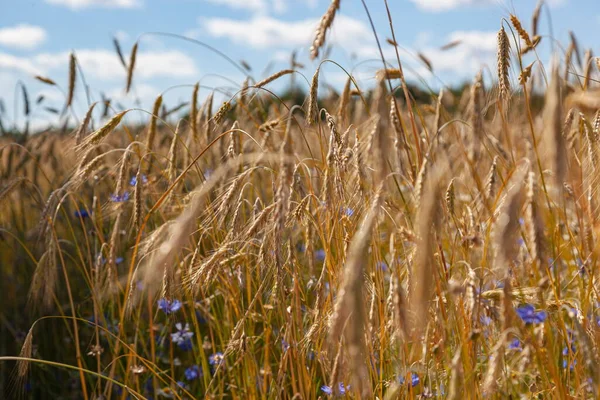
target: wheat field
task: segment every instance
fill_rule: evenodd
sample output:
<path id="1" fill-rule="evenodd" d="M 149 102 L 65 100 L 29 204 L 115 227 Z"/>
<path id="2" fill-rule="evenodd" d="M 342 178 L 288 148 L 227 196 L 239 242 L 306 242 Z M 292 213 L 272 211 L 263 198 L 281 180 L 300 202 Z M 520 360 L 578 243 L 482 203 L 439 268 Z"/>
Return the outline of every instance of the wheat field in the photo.
<path id="1" fill-rule="evenodd" d="M 105 399 L 297 399 L 354 398 L 358 399 L 495 398 L 579 399 L 600 397 L 600 304 L 598 300 L 598 239 L 600 235 L 598 180 L 600 128 L 600 61 L 578 46 L 576 38 L 557 48 L 551 63 L 543 63 L 537 55 L 538 45 L 553 39 L 537 35 L 540 6 L 532 16 L 506 15 L 498 29 L 495 80 L 485 85 L 482 72 L 463 88 L 424 94 L 406 82 L 400 57 L 381 64 L 372 87 L 361 87 L 350 73 L 342 90 L 324 90 L 319 84 L 321 66 L 335 61 L 324 60 L 306 76 L 293 66 L 258 82 L 250 79 L 222 104 L 199 97 L 200 85 L 191 83 L 182 119 L 166 111 L 161 95 L 140 119 L 131 117 L 140 110 L 115 111 L 109 104 L 94 103 L 76 128 L 38 133 L 13 132 L 0 137 L 0 290 L 0 386 L 6 398 Z M 333 0 L 323 15 L 309 52 L 319 60 L 343 0 Z M 116 47 L 128 70 L 125 90 L 129 92 L 136 82 L 137 42 L 128 54 Z M 71 54 L 65 110 L 71 106 L 78 73 L 76 53 Z M 274 82 L 294 76 L 300 84 L 283 96 L 270 89 Z M 397 48 L 395 36 L 386 37 L 374 27 L 382 48 Z M 105 118 L 93 119 L 93 109 L 103 107 Z M 57 85 L 51 77 L 36 77 L 49 86 Z"/>

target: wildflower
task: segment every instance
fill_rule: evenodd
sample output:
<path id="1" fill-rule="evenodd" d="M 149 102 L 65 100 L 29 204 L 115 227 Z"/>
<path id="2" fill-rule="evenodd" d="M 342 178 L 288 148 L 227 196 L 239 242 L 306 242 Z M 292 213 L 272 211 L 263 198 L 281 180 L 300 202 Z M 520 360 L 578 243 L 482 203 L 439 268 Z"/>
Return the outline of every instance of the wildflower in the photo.
<path id="1" fill-rule="evenodd" d="M 178 386 L 179 387 L 183 389 L 187 389 L 186 390 L 188 389 L 188 385 L 186 385 L 186 383 L 182 381 L 178 381 L 176 382 Z"/>
<path id="2" fill-rule="evenodd" d="M 282 346 L 283 352 L 286 352 L 290 347 L 289 343 L 284 339 L 282 339 Z"/>
<path id="3" fill-rule="evenodd" d="M 124 260 L 124 258 L 122 257 L 117 257 L 115 260 L 115 264 L 117 264 L 117 265 L 123 262 Z"/>
<path id="4" fill-rule="evenodd" d="M 103 353 L 104 352 L 104 348 L 102 346 L 98 345 L 94 345 L 90 347 L 90 351 L 87 354 L 91 356 L 97 356 Z"/>
<path id="5" fill-rule="evenodd" d="M 110 199 L 111 201 L 116 203 L 125 202 L 129 200 L 130 196 L 129 192 L 125 191 L 122 195 L 115 194 L 111 194 L 110 197 Z"/>
<path id="6" fill-rule="evenodd" d="M 315 252 L 315 257 L 318 261 L 322 261 L 321 262 L 325 260 L 326 254 L 325 250 L 321 249 L 320 249 Z"/>
<path id="7" fill-rule="evenodd" d="M 220 351 L 209 356 L 209 364 L 213 366 L 218 366 L 224 363 L 224 355 Z"/>
<path id="8" fill-rule="evenodd" d="M 571 372 L 572 371 L 573 371 L 576 364 L 577 364 L 577 360 L 574 360 L 569 364 L 566 359 L 563 359 L 562 365 L 563 369 L 566 369 L 568 365 Z"/>
<path id="9" fill-rule="evenodd" d="M 491 324 L 492 323 L 492 319 L 489 317 L 485 315 L 481 315 L 480 317 L 480 321 L 482 325 L 487 326 Z"/>
<path id="10" fill-rule="evenodd" d="M 515 338 L 510 342 L 508 347 L 509 349 L 522 350 L 521 343 L 519 339 Z"/>
<path id="11" fill-rule="evenodd" d="M 339 383 L 338 386 L 339 393 L 342 395 L 345 395 L 347 390 L 351 389 L 349 385 L 345 387 L 343 383 Z"/>
<path id="12" fill-rule="evenodd" d="M 539 324 L 544 322 L 547 318 L 547 312 L 543 311 L 536 312 L 534 306 L 529 304 L 527 304 L 515 309 L 520 318 L 527 324 Z"/>
<path id="13" fill-rule="evenodd" d="M 143 365 L 132 365 L 131 367 L 130 365 L 130 369 L 133 374 L 138 375 L 143 373 L 147 370 L 146 369 Z"/>
<path id="14" fill-rule="evenodd" d="M 333 392 L 331 387 L 326 385 L 324 385 L 321 387 L 321 391 L 327 395 L 332 395 Z"/>
<path id="15" fill-rule="evenodd" d="M 354 210 L 348 207 L 343 207 L 342 210 L 343 214 L 347 216 L 348 217 L 352 217 L 354 214 Z"/>
<path id="16" fill-rule="evenodd" d="M 192 345 L 191 339 L 195 333 L 189 330 L 189 324 L 186 323 L 184 328 L 181 323 L 177 323 L 176 326 L 177 332 L 171 334 L 171 339 L 173 343 L 177 344 L 179 348 L 186 351 L 191 349 Z"/>
<path id="17" fill-rule="evenodd" d="M 187 368 L 184 372 L 184 373 L 186 380 L 191 381 L 196 379 L 202 376 L 202 372 L 199 367 L 198 365 L 192 365 L 191 367 Z"/>
<path id="18" fill-rule="evenodd" d="M 74 212 L 75 217 L 78 218 L 85 218 L 89 217 L 89 214 L 87 210 L 83 209 L 82 209 Z"/>
<path id="19" fill-rule="evenodd" d="M 415 373 L 413 372 L 411 375 L 411 386 L 413 387 L 417 386 L 420 382 L 420 380 L 419 376 Z M 398 379 L 398 381 L 400 385 L 404 385 L 405 381 L 405 377 L 404 376 L 400 376 Z"/>
<path id="20" fill-rule="evenodd" d="M 166 398 L 174 398 L 174 395 L 172 390 L 168 387 L 163 387 L 165 388 L 159 389 L 158 394 L 160 396 Z"/>
<path id="21" fill-rule="evenodd" d="M 381 261 L 377 263 L 377 269 L 384 273 L 388 271 L 388 266 L 386 262 L 382 261 Z"/>
<path id="22" fill-rule="evenodd" d="M 182 304 L 179 300 L 176 299 L 172 301 L 171 301 L 167 299 L 163 298 L 158 300 L 158 308 L 165 312 L 167 314 L 173 313 L 177 311 L 181 308 Z"/>
<path id="23" fill-rule="evenodd" d="M 137 180 L 136 176 L 134 176 L 130 179 L 129 184 L 132 186 L 136 186 L 137 182 Z M 148 180 L 146 175 L 142 174 L 141 176 L 141 180 L 143 184 L 145 184 L 149 181 Z"/>

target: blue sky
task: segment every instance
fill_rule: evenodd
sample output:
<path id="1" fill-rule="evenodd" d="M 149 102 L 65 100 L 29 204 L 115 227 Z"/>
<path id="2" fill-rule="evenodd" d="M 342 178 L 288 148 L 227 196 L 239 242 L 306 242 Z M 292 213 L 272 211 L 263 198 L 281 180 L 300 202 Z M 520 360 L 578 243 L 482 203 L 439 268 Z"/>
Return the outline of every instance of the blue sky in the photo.
<path id="1" fill-rule="evenodd" d="M 252 67 L 251 76 L 257 80 L 289 66 L 290 53 L 295 50 L 300 63 L 304 64 L 303 74 L 310 79 L 319 62 L 309 60 L 308 52 L 315 27 L 329 4 L 329 0 L 0 0 L 0 94 L 7 112 L 1 117 L 5 125 L 14 122 L 14 110 L 20 111 L 20 99 L 14 100 L 18 81 L 24 82 L 33 101 L 41 94 L 46 98 L 33 114 L 34 124 L 58 123 L 57 117 L 43 110 L 43 105 L 60 107 L 64 99 L 59 89 L 40 84 L 33 77 L 37 74 L 52 78 L 66 91 L 69 52 L 75 51 L 94 100 L 99 100 L 101 91 L 126 108 L 137 103 L 148 110 L 157 95 L 167 89 L 166 102 L 171 105 L 190 99 L 191 85 L 199 81 L 203 86 L 230 91 L 244 80 L 244 75 L 226 61 L 202 47 L 171 38 L 145 34 L 153 31 L 173 33 L 194 38 L 217 48 L 236 61 L 244 60 Z M 483 66 L 487 81 L 493 77 L 497 31 L 502 17 L 515 13 L 529 30 L 531 14 L 538 0 L 388 0 L 408 78 L 437 89 L 442 85 L 452 85 L 471 78 Z M 328 37 L 333 49 L 330 57 L 355 74 L 361 84 L 368 86 L 373 82 L 374 73 L 381 65 L 365 12 L 360 0 L 342 0 L 340 12 Z M 567 45 L 569 29 L 574 31 L 582 48 L 590 48 L 599 56 L 600 0 L 548 0 L 539 29 L 542 36 L 550 35 L 550 14 L 554 37 Z M 118 37 L 127 59 L 134 40 L 141 38 L 133 92 L 125 96 L 125 70 L 118 60 L 112 44 L 112 37 Z M 366 0 L 383 43 L 390 35 L 383 0 Z M 329 64 L 323 68 L 322 82 L 335 86 L 341 85 L 346 78 L 339 68 Z M 73 117 L 80 118 L 89 105 L 79 80 Z M 545 63 L 550 57 L 550 37 L 542 42 L 539 53 Z M 417 52 L 424 53 L 433 63 L 433 75 L 416 57 Z M 441 51 L 439 47 L 453 40 L 460 40 L 461 44 L 449 51 Z M 393 54 L 392 47 L 384 43 L 385 56 Z M 203 89 L 201 95 L 206 96 L 210 89 Z M 283 82 L 272 86 L 280 89 Z"/>

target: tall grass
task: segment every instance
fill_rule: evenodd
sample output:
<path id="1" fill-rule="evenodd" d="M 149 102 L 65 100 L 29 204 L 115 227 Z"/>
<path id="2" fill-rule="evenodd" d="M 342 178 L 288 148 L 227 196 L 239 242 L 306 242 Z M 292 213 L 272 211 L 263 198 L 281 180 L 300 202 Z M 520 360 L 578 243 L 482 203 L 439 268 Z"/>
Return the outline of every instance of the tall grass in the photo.
<path id="1" fill-rule="evenodd" d="M 486 87 L 480 73 L 458 97 L 446 90 L 417 102 L 404 79 L 399 59 L 377 73 L 375 89 L 365 90 L 350 75 L 342 92 L 319 97 L 319 63 L 302 104 L 281 100 L 265 87 L 297 71 L 288 68 L 258 82 L 250 79 L 217 110 L 210 95 L 201 103 L 198 83 L 191 87 L 187 115 L 178 121 L 161 114 L 162 96 L 157 97 L 144 127 L 129 117 L 135 110 L 123 110 L 102 121 L 93 121 L 94 103 L 73 134 L 41 133 L 21 139 L 1 138 L 0 257 L 2 304 L 0 311 L 0 385 L 7 398 L 270 398 L 314 399 L 335 396 L 354 398 L 597 398 L 599 394 L 598 343 L 600 339 L 600 314 L 596 281 L 598 252 L 597 146 L 600 135 L 600 99 L 597 92 L 598 72 L 590 52 L 578 70 L 570 60 L 582 58 L 574 35 L 567 53 L 546 72 L 534 52 L 540 42 L 537 7 L 531 34 L 514 14 L 498 30 L 497 79 Z M 342 2 L 334 0 L 321 21 L 310 54 L 317 59 Z M 116 41 L 121 62 L 127 67 L 126 91 L 135 85 L 136 42 L 127 64 Z M 76 53 L 71 55 L 67 107 L 72 106 L 77 66 Z"/>

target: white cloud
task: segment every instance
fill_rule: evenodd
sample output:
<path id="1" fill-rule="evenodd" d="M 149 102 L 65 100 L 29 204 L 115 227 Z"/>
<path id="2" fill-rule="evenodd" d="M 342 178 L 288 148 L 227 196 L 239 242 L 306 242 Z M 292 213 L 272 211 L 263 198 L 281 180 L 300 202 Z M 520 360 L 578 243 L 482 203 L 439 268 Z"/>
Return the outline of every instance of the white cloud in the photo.
<path id="1" fill-rule="evenodd" d="M 94 7 L 115 8 L 133 8 L 141 6 L 143 0 L 44 0 L 50 4 L 64 6 L 74 10 L 78 10 L 86 8 Z"/>
<path id="2" fill-rule="evenodd" d="M 287 11 L 291 2 L 292 1 L 298 4 L 306 3 L 307 7 L 314 8 L 317 6 L 318 0 L 240 0 L 203 0 L 211 3 L 226 6 L 233 9 L 243 10 L 249 10 L 254 12 L 265 13 L 271 10 L 281 14 Z"/>
<path id="3" fill-rule="evenodd" d="M 437 12 L 450 10 L 462 6 L 477 5 L 492 4 L 495 0 L 410 0 L 414 3 L 420 8 L 424 10 L 429 11 Z"/>
<path id="4" fill-rule="evenodd" d="M 191 77 L 197 75 L 198 71 L 193 59 L 179 51 L 171 50 L 169 51 L 140 51 L 137 56 L 134 77 L 148 78 L 163 77 Z M 66 71 L 70 52 L 50 53 L 40 53 L 31 57 L 20 57 L 0 52 L 0 69 L 16 71 L 31 75 L 43 75 L 51 77 L 55 71 Z M 75 51 L 77 59 L 85 74 L 99 79 L 106 80 L 124 79 L 126 75 L 125 70 L 118 59 L 117 55 L 112 51 L 101 49 L 81 49 Z"/>
<path id="5" fill-rule="evenodd" d="M 475 31 L 456 31 L 447 36 L 447 42 L 457 41 L 460 44 L 449 50 L 443 51 L 438 48 L 427 48 L 422 51 L 425 56 L 431 61 L 435 72 L 451 72 L 457 77 L 464 78 L 472 76 L 484 65 L 492 65 L 495 61 L 497 34 L 496 32 Z"/>
<path id="6" fill-rule="evenodd" d="M 46 40 L 47 36 L 46 32 L 42 27 L 26 24 L 20 24 L 12 27 L 0 28 L 0 45 L 17 48 L 32 49 L 38 46 Z"/>
<path id="7" fill-rule="evenodd" d="M 509 4 L 509 1 L 505 0 L 410 0 L 419 8 L 426 11 L 435 12 L 442 12 L 465 6 L 483 6 L 493 4 L 500 5 L 505 4 Z M 569 0 L 548 0 L 547 3 L 552 7 L 557 7 L 566 4 Z"/>
<path id="8" fill-rule="evenodd" d="M 0 53 L 0 70 L 5 70 L 22 72 L 28 74 L 33 75 L 40 74 L 40 69 L 34 65 L 32 61 L 24 57 L 20 57 L 5 53 Z"/>
<path id="9" fill-rule="evenodd" d="M 267 5 L 266 0 L 205 0 L 208 2 L 229 7 L 235 9 L 245 9 L 252 10 L 256 11 L 262 9 L 266 9 Z"/>
<path id="10" fill-rule="evenodd" d="M 200 21 L 211 36 L 227 38 L 236 43 L 262 49 L 269 48 L 289 48 L 302 45 L 308 45 L 318 24 L 318 19 L 309 19 L 297 21 L 286 21 L 266 16 L 256 16 L 249 20 L 237 20 L 225 18 L 211 18 Z M 331 42 L 343 46 L 354 46 L 358 43 L 364 42 L 365 38 L 371 38 L 371 32 L 362 21 L 340 14 L 335 20 L 330 33 Z"/>

